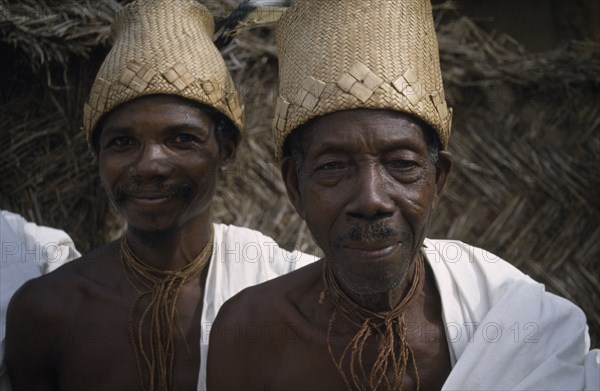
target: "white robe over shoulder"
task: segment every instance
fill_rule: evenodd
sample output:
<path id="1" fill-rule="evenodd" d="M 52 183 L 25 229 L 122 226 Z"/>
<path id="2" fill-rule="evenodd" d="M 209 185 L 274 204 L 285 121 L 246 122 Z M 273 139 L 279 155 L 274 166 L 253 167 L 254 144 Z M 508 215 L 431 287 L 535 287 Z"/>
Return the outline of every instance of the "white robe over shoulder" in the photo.
<path id="1" fill-rule="evenodd" d="M 209 267 L 205 289 L 201 321 L 201 329 L 202 333 L 200 349 L 201 360 L 198 386 L 198 390 L 206 390 L 206 369 L 210 329 L 222 304 L 237 293 L 246 288 L 280 276 L 317 260 L 317 257 L 297 251 L 289 252 L 281 249 L 273 239 L 257 231 L 232 225 L 214 224 L 215 230 L 215 246 Z"/>
<path id="2" fill-rule="evenodd" d="M 600 353 L 598 349 L 591 350 L 585 315 L 577 306 L 565 299 L 546 292 L 543 285 L 536 282 L 505 261 L 490 253 L 457 241 L 425 240 L 425 253 L 434 273 L 442 303 L 444 319 L 453 368 L 442 390 L 600 390 Z"/>

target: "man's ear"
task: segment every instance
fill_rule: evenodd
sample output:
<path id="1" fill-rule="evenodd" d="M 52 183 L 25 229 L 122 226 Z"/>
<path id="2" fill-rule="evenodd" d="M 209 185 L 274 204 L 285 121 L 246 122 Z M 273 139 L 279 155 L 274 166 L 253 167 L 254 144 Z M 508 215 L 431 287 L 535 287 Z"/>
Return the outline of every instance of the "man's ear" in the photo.
<path id="1" fill-rule="evenodd" d="M 222 170 L 226 169 L 228 165 L 234 161 L 236 155 L 237 149 L 237 145 L 231 138 L 227 137 L 222 141 L 219 151 L 219 163 Z"/>
<path id="2" fill-rule="evenodd" d="M 281 163 L 281 172 L 288 196 L 291 202 L 299 216 L 304 220 L 304 212 L 301 200 L 301 195 L 299 185 L 297 163 L 296 159 L 290 156 L 286 156 Z"/>
<path id="3" fill-rule="evenodd" d="M 445 190 L 447 184 L 447 180 L 451 170 L 452 166 L 452 156 L 449 151 L 443 150 L 445 151 L 439 151 L 438 156 L 439 156 L 436 171 L 436 194 L 435 194 L 433 207 L 436 207 L 441 197 Z"/>

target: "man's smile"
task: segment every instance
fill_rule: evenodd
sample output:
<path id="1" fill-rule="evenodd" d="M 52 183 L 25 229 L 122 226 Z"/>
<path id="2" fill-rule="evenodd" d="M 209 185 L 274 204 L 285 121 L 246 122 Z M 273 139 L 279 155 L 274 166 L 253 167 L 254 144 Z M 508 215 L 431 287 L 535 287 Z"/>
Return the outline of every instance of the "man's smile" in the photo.
<path id="1" fill-rule="evenodd" d="M 387 256 L 395 252 L 402 243 L 403 242 L 395 240 L 393 241 L 378 241 L 356 242 L 343 246 L 347 251 L 351 251 L 357 253 L 360 257 L 372 259 Z"/>
<path id="2" fill-rule="evenodd" d="M 145 206 L 147 207 L 160 205 L 168 203 L 173 197 L 166 195 L 161 195 L 143 194 L 141 195 L 132 196 L 128 197 L 131 202 L 140 206 Z"/>
<path id="3" fill-rule="evenodd" d="M 129 200 L 139 204 L 143 204 L 152 205 L 171 200 L 180 196 L 184 198 L 190 195 L 193 191 L 193 186 L 188 183 L 180 184 L 164 183 L 153 185 L 141 185 L 135 182 L 129 182 L 118 187 L 116 199 L 119 203 Z"/>

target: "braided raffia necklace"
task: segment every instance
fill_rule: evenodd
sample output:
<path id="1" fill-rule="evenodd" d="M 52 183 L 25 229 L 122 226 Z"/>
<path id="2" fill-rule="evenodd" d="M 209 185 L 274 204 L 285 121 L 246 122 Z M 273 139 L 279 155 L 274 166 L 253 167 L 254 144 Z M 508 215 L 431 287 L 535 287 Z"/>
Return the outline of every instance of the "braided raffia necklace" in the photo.
<path id="1" fill-rule="evenodd" d="M 129 308 L 129 332 L 133 345 L 139 377 L 144 390 L 173 390 L 174 341 L 173 332 L 176 322 L 176 303 L 182 286 L 199 275 L 208 263 L 213 251 L 214 230 L 211 226 L 210 237 L 204 248 L 196 258 L 182 269 L 176 270 L 161 270 L 146 264 L 139 260 L 132 252 L 124 235 L 121 240 L 121 257 L 126 276 L 138 294 Z M 134 328 L 133 315 L 141 301 L 145 296 L 149 297 L 149 303 L 143 307 L 141 318 Z"/>
<path id="2" fill-rule="evenodd" d="M 333 362 L 344 381 L 348 389 L 365 390 L 374 390 L 379 389 L 398 390 L 402 389 L 406 371 L 410 365 L 415 375 L 417 390 L 419 389 L 419 377 L 414 353 L 407 340 L 404 313 L 419 292 L 423 283 L 424 267 L 423 255 L 419 252 L 417 256 L 411 285 L 407 294 L 396 307 L 388 311 L 374 312 L 360 306 L 351 300 L 341 289 L 336 281 L 330 263 L 325 261 L 323 267 L 323 273 L 325 288 L 321 295 L 320 304 L 330 293 L 335 305 L 335 309 L 329 321 L 327 333 L 327 342 L 330 355 Z M 337 359 L 332 349 L 331 335 L 338 311 L 359 329 L 343 350 L 342 354 Z M 369 373 L 365 368 L 363 362 L 363 350 L 371 338 L 377 342 L 377 356 Z"/>

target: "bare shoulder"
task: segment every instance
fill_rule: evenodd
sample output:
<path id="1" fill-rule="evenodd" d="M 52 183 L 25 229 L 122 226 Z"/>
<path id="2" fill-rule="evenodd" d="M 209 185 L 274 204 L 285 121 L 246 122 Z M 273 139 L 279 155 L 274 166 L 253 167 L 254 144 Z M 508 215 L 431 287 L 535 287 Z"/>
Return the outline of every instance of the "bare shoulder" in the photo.
<path id="1" fill-rule="evenodd" d="M 59 315 L 69 307 L 69 303 L 77 299 L 78 293 L 88 285 L 102 281 L 103 275 L 102 270 L 109 273 L 110 264 L 114 263 L 115 243 L 110 243 L 62 266 L 50 273 L 28 281 L 16 292 L 11 300 L 9 308 L 9 316 L 16 311 L 23 310 L 32 312 L 32 316 L 41 316 L 53 314 Z"/>
<path id="2" fill-rule="evenodd" d="M 284 275 L 268 281 L 245 289 L 227 301 L 220 309 L 216 322 L 252 322 L 268 320 L 277 320 L 286 313 L 278 310 L 291 306 L 305 308 L 304 303 L 310 303 L 315 302 L 314 297 L 319 297 L 322 280 L 322 260 L 320 260 Z"/>
<path id="3" fill-rule="evenodd" d="M 114 244 L 109 244 L 61 267 L 50 273 L 27 282 L 12 296 L 7 313 L 6 336 L 5 344 L 6 350 L 6 362 L 14 389 L 26 389 L 49 390 L 56 384 L 54 379 L 56 367 L 60 361 L 60 347 L 65 337 L 65 331 L 70 321 L 76 318 L 84 304 L 86 299 L 104 277 L 101 270 L 108 272 L 111 268 L 110 263 L 114 257 Z"/>
<path id="4" fill-rule="evenodd" d="M 14 334 L 25 333 L 28 329 L 37 325 L 47 330 L 57 329 L 66 322 L 68 322 L 70 317 L 75 316 L 85 299 L 96 286 L 108 283 L 109 279 L 108 275 L 116 268 L 115 256 L 117 247 L 114 243 L 110 243 L 62 266 L 50 273 L 28 281 L 20 287 L 11 299 L 7 312 L 7 330 Z"/>
<path id="5" fill-rule="evenodd" d="M 208 389 L 225 390 L 245 390 L 264 389 L 268 381 L 267 376 L 278 364 L 272 361 L 279 356 L 278 351 L 285 346 L 284 342 L 295 329 L 296 324 L 308 318 L 317 304 L 322 282 L 321 275 L 322 261 L 319 261 L 264 283 L 245 289 L 230 299 L 221 307 L 211 331 L 207 367 L 207 381 Z"/>

